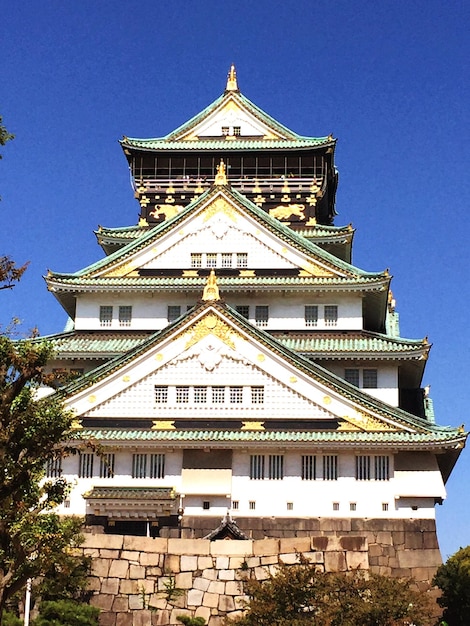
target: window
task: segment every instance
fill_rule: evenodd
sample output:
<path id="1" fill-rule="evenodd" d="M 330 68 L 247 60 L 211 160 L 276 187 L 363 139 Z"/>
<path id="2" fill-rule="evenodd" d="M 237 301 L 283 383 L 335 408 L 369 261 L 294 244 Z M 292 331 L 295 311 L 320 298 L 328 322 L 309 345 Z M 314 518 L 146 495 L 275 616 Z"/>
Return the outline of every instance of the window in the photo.
<path id="1" fill-rule="evenodd" d="M 389 506 L 388 503 L 382 503 L 382 511 L 387 511 L 389 510 Z"/>
<path id="2" fill-rule="evenodd" d="M 350 505 L 350 511 L 356 511 L 356 508 L 357 506 L 355 502 L 351 502 Z"/>
<path id="3" fill-rule="evenodd" d="M 61 476 L 62 472 L 61 461 L 61 457 L 57 457 L 48 460 L 46 464 L 46 478 L 57 478 Z"/>
<path id="4" fill-rule="evenodd" d="M 339 503 L 337 502 L 333 502 L 332 509 L 333 507 L 333 511 L 339 511 Z"/>
<path id="5" fill-rule="evenodd" d="M 119 306 L 119 326 L 129 326 L 131 325 L 132 315 L 132 306 L 126 306 Z"/>
<path id="6" fill-rule="evenodd" d="M 223 135 L 228 136 L 230 132 L 230 128 L 227 126 L 223 126 L 221 130 L 222 134 Z"/>
<path id="7" fill-rule="evenodd" d="M 239 305 L 235 307 L 235 308 L 238 313 L 247 319 L 249 319 L 249 306 L 247 305 Z"/>
<path id="8" fill-rule="evenodd" d="M 284 459 L 283 455 L 269 455 L 269 479 L 276 480 L 282 480 L 284 476 Z"/>
<path id="9" fill-rule="evenodd" d="M 356 456 L 356 480 L 370 480 L 371 476 L 371 460 L 370 456 Z"/>
<path id="10" fill-rule="evenodd" d="M 171 322 L 177 319 L 181 314 L 181 307 L 176 305 L 169 305 L 167 309 L 167 318 L 168 322 Z"/>
<path id="11" fill-rule="evenodd" d="M 147 474 L 147 454 L 132 454 L 132 478 L 146 478 Z"/>
<path id="12" fill-rule="evenodd" d="M 209 510 L 210 508 L 210 501 L 203 501 L 203 510 Z"/>
<path id="13" fill-rule="evenodd" d="M 294 507 L 293 506 L 293 502 L 287 502 L 287 509 L 288 511 L 292 511 Z"/>
<path id="14" fill-rule="evenodd" d="M 264 479 L 264 473 L 265 459 L 263 455 L 250 455 L 250 479 L 255 480 L 259 480 Z"/>
<path id="15" fill-rule="evenodd" d="M 104 327 L 108 327 L 112 325 L 113 311 L 113 307 L 111 306 L 100 306 L 100 310 L 99 315 L 100 326 Z"/>
<path id="16" fill-rule="evenodd" d="M 240 136 L 241 132 L 241 127 L 239 126 L 234 126 L 233 129 L 233 135 L 236 136 Z"/>
<path id="17" fill-rule="evenodd" d="M 374 464 L 375 480 L 389 480 L 389 457 L 384 455 L 374 456 Z"/>
<path id="18" fill-rule="evenodd" d="M 232 507 L 230 507 L 234 510 L 238 510 L 239 508 L 239 501 L 232 501 Z"/>
<path id="19" fill-rule="evenodd" d="M 78 474 L 79 478 L 93 478 L 93 473 L 94 455 L 91 453 L 79 453 L 79 469 Z"/>
<path id="20" fill-rule="evenodd" d="M 265 305 L 260 305 L 255 307 L 255 322 L 257 326 L 261 327 L 265 327 L 268 325 L 269 315 L 269 307 Z"/>
<path id="21" fill-rule="evenodd" d="M 256 508 L 256 502 L 254 501 L 249 501 L 249 509 L 251 510 L 255 510 Z"/>
<path id="22" fill-rule="evenodd" d="M 215 253 L 207 253 L 206 256 L 206 264 L 207 268 L 216 268 L 217 266 L 217 254 Z"/>
<path id="23" fill-rule="evenodd" d="M 165 386 L 155 385 L 154 389 L 155 393 L 155 402 L 158 404 L 164 404 L 168 402 L 168 386 Z"/>
<path id="24" fill-rule="evenodd" d="M 114 476 L 115 454 L 113 453 L 108 453 L 100 456 L 100 478 L 111 478 Z"/>
<path id="25" fill-rule="evenodd" d="M 203 386 L 198 386 L 194 387 L 194 402 L 197 403 L 206 403 L 207 401 L 207 387 Z"/>
<path id="26" fill-rule="evenodd" d="M 236 256 L 237 268 L 246 268 L 248 265 L 248 253 L 237 253 Z"/>
<path id="27" fill-rule="evenodd" d="M 230 403 L 233 404 L 241 404 L 243 401 L 243 387 L 232 387 L 231 385 L 230 390 Z"/>
<path id="28" fill-rule="evenodd" d="M 324 316 L 325 326 L 336 326 L 338 319 L 338 309 L 337 305 L 325 305 L 324 310 Z"/>
<path id="29" fill-rule="evenodd" d="M 212 403 L 215 404 L 220 404 L 225 402 L 225 387 L 221 386 L 216 386 L 212 387 Z"/>
<path id="30" fill-rule="evenodd" d="M 222 253 L 221 260 L 221 267 L 224 268 L 231 268 L 232 266 L 232 253 Z"/>
<path id="31" fill-rule="evenodd" d="M 316 456 L 312 455 L 302 455 L 301 460 L 302 458 L 301 465 L 301 476 L 302 480 L 316 480 Z"/>
<path id="32" fill-rule="evenodd" d="M 306 305 L 304 310 L 305 324 L 306 326 L 311 327 L 317 326 L 318 322 L 318 306 L 314 305 Z"/>
<path id="33" fill-rule="evenodd" d="M 363 388 L 372 388 L 376 389 L 377 387 L 377 369 L 364 369 L 363 372 Z"/>
<path id="34" fill-rule="evenodd" d="M 201 268 L 202 266 L 202 254 L 200 253 L 191 253 L 191 268 Z"/>
<path id="35" fill-rule="evenodd" d="M 165 454 L 158 453 L 156 454 L 150 454 L 150 463 L 149 474 L 151 479 L 160 478 L 164 478 L 165 474 Z"/>
<path id="36" fill-rule="evenodd" d="M 189 403 L 189 386 L 177 386 L 176 389 L 176 403 L 180 403 L 187 404 Z"/>
<path id="37" fill-rule="evenodd" d="M 345 380 L 350 383 L 358 387 L 359 387 L 359 369 L 352 368 L 349 368 L 345 369 Z"/>
<path id="38" fill-rule="evenodd" d="M 252 404 L 263 404 L 264 402 L 264 387 L 262 386 L 252 386 L 251 389 L 251 398 Z"/>
<path id="39" fill-rule="evenodd" d="M 338 457 L 335 455 L 324 455 L 323 458 L 323 480 L 337 480 L 338 476 Z"/>

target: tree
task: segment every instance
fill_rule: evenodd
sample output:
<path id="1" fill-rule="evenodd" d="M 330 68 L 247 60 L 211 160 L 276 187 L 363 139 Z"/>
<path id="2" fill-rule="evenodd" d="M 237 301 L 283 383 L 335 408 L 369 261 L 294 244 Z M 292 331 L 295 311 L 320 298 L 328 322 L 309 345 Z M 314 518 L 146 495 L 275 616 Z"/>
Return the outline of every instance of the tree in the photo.
<path id="1" fill-rule="evenodd" d="M 3 118 L 4 117 L 0 116 L 0 145 L 5 145 L 6 143 L 14 138 L 13 134 L 9 133 L 5 126 L 3 124 Z M 0 153 L 0 158 L 1 160 L 2 156 Z"/>
<path id="2" fill-rule="evenodd" d="M 67 482 L 62 478 L 45 478 L 45 466 L 58 469 L 63 456 L 74 451 L 74 447 L 65 443 L 74 440 L 75 434 L 72 425 L 73 415 L 64 409 L 63 402 L 58 394 L 41 397 L 36 393 L 40 385 L 49 381 L 43 370 L 53 351 L 50 344 L 29 339 L 16 341 L 0 335 L 0 626 L 2 622 L 2 613 L 8 599 L 24 586 L 28 578 L 35 578 L 48 572 L 55 562 L 74 558 L 74 548 L 82 542 L 79 531 L 82 521 L 72 518 L 60 518 L 52 511 L 64 501 L 68 492 Z"/>
<path id="3" fill-rule="evenodd" d="M 28 263 L 18 267 L 11 258 L 7 256 L 0 256 L 0 290 L 13 288 L 15 283 L 19 281 L 26 270 L 28 265 Z"/>
<path id="4" fill-rule="evenodd" d="M 50 601 L 42 603 L 39 617 L 34 621 L 33 626 L 98 626 L 98 622 L 99 608 L 81 604 L 68 600 L 59 600 L 57 601 Z"/>
<path id="5" fill-rule="evenodd" d="M 318 626 L 402 626 L 412 623 L 416 626 L 429 626 L 434 623 L 430 602 L 426 594 L 413 590 L 409 580 L 401 580 L 355 571 L 344 573 L 324 573 L 299 554 L 299 564 L 291 565 L 281 564 L 276 573 L 270 574 L 268 580 L 262 581 L 247 577 L 244 582 L 246 592 L 250 598 L 246 615 L 233 622 L 239 626 L 302 626 L 306 624 Z"/>
<path id="6" fill-rule="evenodd" d="M 442 565 L 438 569 L 432 583 L 441 588 L 442 594 L 437 603 L 444 608 L 443 616 L 444 620 L 452 626 L 467 626 L 470 619 L 470 545 L 459 550 L 453 555 Z"/>

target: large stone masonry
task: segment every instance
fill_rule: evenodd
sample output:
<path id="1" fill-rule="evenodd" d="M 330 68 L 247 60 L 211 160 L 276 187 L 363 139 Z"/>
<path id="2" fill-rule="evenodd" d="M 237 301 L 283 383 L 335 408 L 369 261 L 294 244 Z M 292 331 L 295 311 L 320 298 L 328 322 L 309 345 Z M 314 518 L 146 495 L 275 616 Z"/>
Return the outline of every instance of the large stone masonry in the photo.
<path id="1" fill-rule="evenodd" d="M 297 563 L 299 552 L 326 571 L 345 571 L 358 568 L 392 576 L 413 577 L 422 588 L 427 587 L 441 561 L 436 536 L 434 522 L 429 520 L 319 520 L 320 527 L 315 535 L 255 540 L 219 540 L 159 538 L 97 534 L 86 534 L 83 547 L 85 554 L 92 556 L 92 574 L 90 578 L 91 603 L 101 609 L 100 626 L 167 626 L 180 624 L 176 616 L 184 614 L 203 617 L 210 626 L 223 626 L 225 616 L 233 617 L 240 615 L 247 599 L 243 591 L 242 577 L 247 574 L 262 580 L 274 571 L 281 560 L 285 563 Z"/>

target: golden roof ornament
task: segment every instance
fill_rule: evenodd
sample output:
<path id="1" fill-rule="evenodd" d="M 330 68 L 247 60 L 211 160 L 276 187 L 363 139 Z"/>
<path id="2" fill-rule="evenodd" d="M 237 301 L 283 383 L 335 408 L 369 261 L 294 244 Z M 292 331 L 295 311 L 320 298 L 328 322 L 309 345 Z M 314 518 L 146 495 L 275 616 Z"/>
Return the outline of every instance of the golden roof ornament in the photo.
<path id="1" fill-rule="evenodd" d="M 202 301 L 218 301 L 220 298 L 215 273 L 213 269 L 212 269 L 208 278 L 206 286 L 204 287 Z"/>
<path id="2" fill-rule="evenodd" d="M 217 185 L 227 185 L 226 168 L 223 159 L 221 159 L 220 163 L 217 167 L 217 173 L 215 177 L 214 184 Z"/>
<path id="3" fill-rule="evenodd" d="M 226 89 L 226 91 L 239 91 L 237 83 L 236 72 L 234 64 L 232 64 L 230 70 L 228 74 Z"/>

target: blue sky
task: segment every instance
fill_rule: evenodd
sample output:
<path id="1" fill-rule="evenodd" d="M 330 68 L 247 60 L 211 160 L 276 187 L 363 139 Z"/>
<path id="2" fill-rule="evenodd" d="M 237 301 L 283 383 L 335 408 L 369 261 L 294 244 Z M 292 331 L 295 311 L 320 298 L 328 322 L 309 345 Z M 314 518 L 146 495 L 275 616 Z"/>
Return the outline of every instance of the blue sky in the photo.
<path id="1" fill-rule="evenodd" d="M 0 166 L 1 213 L 0 253 L 31 264 L 25 277 L 13 291 L 0 292 L 0 324 L 15 316 L 22 318 L 26 329 L 37 325 L 43 335 L 62 330 L 67 317 L 41 279 L 48 269 L 72 273 L 103 256 L 92 232 L 98 226 L 124 226 L 137 222 L 138 206 L 131 191 L 126 161 L 117 142 L 124 134 L 133 137 L 162 136 L 193 116 L 222 93 L 230 63 L 236 64 L 241 92 L 282 123 L 304 135 L 338 137 L 337 164 L 340 173 L 336 225 L 352 223 L 356 229 L 353 263 L 370 271 L 390 268 L 403 336 L 413 338 L 428 336 L 433 345 L 423 384 L 430 384 L 438 423 L 456 426 L 466 422 L 469 399 L 468 238 L 470 202 L 469 43 L 470 4 L 463 0 L 304 1 L 282 2 L 264 0 L 228 2 L 90 0 L 34 2 L 9 2 L 2 8 L 2 90 L 0 112 L 15 140 L 3 148 Z M 448 484 L 448 499 L 438 510 L 439 539 L 444 558 L 470 543 L 470 457 L 465 450 Z"/>

